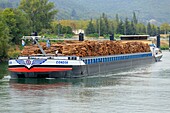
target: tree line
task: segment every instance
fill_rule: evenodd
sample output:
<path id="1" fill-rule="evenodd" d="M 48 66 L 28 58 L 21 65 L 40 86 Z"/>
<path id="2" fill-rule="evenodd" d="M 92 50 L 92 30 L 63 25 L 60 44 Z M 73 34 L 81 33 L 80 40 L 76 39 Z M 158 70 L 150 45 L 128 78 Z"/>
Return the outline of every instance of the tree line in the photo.
<path id="1" fill-rule="evenodd" d="M 168 23 L 164 23 L 160 26 L 157 26 L 148 22 L 146 26 L 145 24 L 139 22 L 136 16 L 135 12 L 133 12 L 133 15 L 131 20 L 126 17 L 123 21 L 121 18 L 120 19 L 117 13 L 114 20 L 108 19 L 107 15 L 103 13 L 98 19 L 93 20 L 91 19 L 88 24 L 86 30 L 86 35 L 93 36 L 104 36 L 110 34 L 114 34 L 131 35 L 141 35 L 146 34 L 152 36 L 159 35 L 157 34 L 164 33 L 168 33 L 168 32 L 170 29 L 170 25 Z"/>
<path id="2" fill-rule="evenodd" d="M 94 19 L 86 20 L 57 20 L 56 17 L 58 10 L 55 9 L 54 4 L 53 2 L 49 2 L 48 0 L 21 0 L 18 7 L 16 8 L 10 8 L 0 9 L 0 47 L 1 49 L 0 54 L 0 58 L 6 58 L 10 56 L 8 53 L 8 49 L 10 48 L 14 48 L 13 46 L 22 44 L 21 43 L 21 37 L 23 36 L 30 35 L 32 31 L 33 32 L 37 32 L 41 35 L 50 34 L 56 35 L 67 34 L 73 34 L 72 30 L 77 29 L 81 29 L 85 30 L 86 35 L 99 37 L 100 36 L 104 36 L 110 34 L 122 34 L 129 35 L 127 34 L 133 35 L 144 34 L 155 35 L 159 33 L 168 33 L 170 30 L 170 26 L 168 23 L 164 23 L 160 26 L 159 27 L 149 23 L 146 25 L 142 23 L 139 22 L 136 17 L 135 13 L 133 13 L 133 16 L 131 20 L 127 18 L 126 17 L 123 21 L 117 14 L 114 19 L 109 19 L 106 14 L 103 13 L 98 19 L 92 20 Z"/>
<path id="3" fill-rule="evenodd" d="M 57 10 L 54 9 L 54 5 L 53 3 L 48 1 L 49 0 L 21 0 L 18 8 L 9 8 L 1 9 L 0 12 L 0 47 L 1 49 L 0 54 L 0 58 L 5 58 L 9 57 L 8 53 L 8 49 L 13 46 L 17 44 L 20 44 L 21 38 L 22 36 L 26 35 L 30 35 L 32 31 L 40 32 L 44 29 L 50 29 L 51 27 L 51 21 L 55 18 L 53 17 L 57 14 Z"/>

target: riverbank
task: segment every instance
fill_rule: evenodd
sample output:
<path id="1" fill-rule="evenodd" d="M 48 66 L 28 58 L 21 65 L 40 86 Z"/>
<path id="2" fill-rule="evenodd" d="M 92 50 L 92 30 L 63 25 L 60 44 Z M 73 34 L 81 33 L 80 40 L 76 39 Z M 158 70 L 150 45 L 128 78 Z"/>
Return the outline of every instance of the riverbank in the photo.
<path id="1" fill-rule="evenodd" d="M 0 79 L 4 78 L 3 77 L 8 75 L 8 62 L 0 62 Z"/>

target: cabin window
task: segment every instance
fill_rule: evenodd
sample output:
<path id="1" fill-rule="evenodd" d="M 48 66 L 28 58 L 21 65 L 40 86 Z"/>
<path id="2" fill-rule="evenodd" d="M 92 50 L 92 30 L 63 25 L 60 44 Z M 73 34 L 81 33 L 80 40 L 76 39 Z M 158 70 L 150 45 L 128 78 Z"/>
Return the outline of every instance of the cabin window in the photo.
<path id="1" fill-rule="evenodd" d="M 118 60 L 120 60 L 120 57 L 118 57 Z"/>
<path id="2" fill-rule="evenodd" d="M 77 60 L 77 58 L 76 57 L 72 57 L 72 60 Z"/>
<path id="3" fill-rule="evenodd" d="M 95 63 L 95 59 L 93 59 L 93 63 Z"/>
<path id="4" fill-rule="evenodd" d="M 96 60 L 96 63 L 98 63 L 98 57 Z"/>
<path id="5" fill-rule="evenodd" d="M 85 64 L 87 64 L 87 58 L 85 61 Z"/>
<path id="6" fill-rule="evenodd" d="M 88 64 L 90 64 L 90 59 L 88 59 Z"/>
<path id="7" fill-rule="evenodd" d="M 119 60 L 119 57 L 117 57 L 117 60 Z"/>
<path id="8" fill-rule="evenodd" d="M 105 58 L 105 62 L 107 62 L 107 58 Z"/>
<path id="9" fill-rule="evenodd" d="M 108 58 L 106 58 L 106 62 L 108 62 Z"/>
<path id="10" fill-rule="evenodd" d="M 100 58 L 97 58 L 97 62 L 100 62 Z"/>

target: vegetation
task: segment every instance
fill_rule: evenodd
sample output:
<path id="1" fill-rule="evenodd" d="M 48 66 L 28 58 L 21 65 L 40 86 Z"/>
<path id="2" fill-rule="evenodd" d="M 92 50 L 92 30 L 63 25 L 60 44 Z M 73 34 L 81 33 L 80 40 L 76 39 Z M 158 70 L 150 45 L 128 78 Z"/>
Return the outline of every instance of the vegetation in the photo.
<path id="1" fill-rule="evenodd" d="M 64 0 L 66 1 L 60 0 L 51 0 L 49 1 L 54 2 L 55 5 L 59 11 L 58 16 L 57 18 L 61 20 L 62 19 L 77 19 L 81 20 L 82 19 L 98 18 L 102 11 L 103 12 L 110 16 L 108 17 L 110 18 L 114 18 L 117 12 L 118 14 L 119 12 L 119 16 L 123 19 L 121 20 L 125 20 L 126 16 L 129 17 L 130 17 L 133 11 L 136 12 L 136 17 L 142 22 L 146 24 L 151 20 L 153 19 L 156 20 L 158 25 L 166 21 L 166 22 L 170 23 L 169 8 L 170 1 L 168 0 L 161 1 L 159 0 L 80 0 Z"/>
<path id="2" fill-rule="evenodd" d="M 57 12 L 58 11 L 54 9 L 54 4 L 52 2 L 48 2 L 48 0 L 21 0 L 19 7 L 19 9 L 20 9 L 25 13 L 26 13 L 28 18 L 31 30 L 32 31 L 40 32 L 43 29 L 41 28 L 48 29 L 50 28 L 50 23 L 56 14 Z"/>
<path id="3" fill-rule="evenodd" d="M 168 50 L 169 49 L 169 45 L 161 45 L 160 49 L 161 47 L 161 50 Z"/>
<path id="4" fill-rule="evenodd" d="M 10 39 L 9 36 L 9 31 L 8 27 L 5 22 L 5 20 L 4 20 L 2 15 L 2 11 L 0 11 L 0 37 L 1 35 L 0 40 L 0 46 L 1 50 L 0 53 L 0 57 L 6 58 L 7 56 L 7 51 L 9 47 L 9 43 L 8 45 Z"/>
<path id="5" fill-rule="evenodd" d="M 0 49 L 1 47 L 0 55 L 1 59 L 4 58 L 11 56 L 11 53 L 8 53 L 8 50 L 11 49 L 9 45 L 18 44 L 20 44 L 21 38 L 24 35 L 29 35 L 32 31 L 36 31 L 39 32 L 44 29 L 48 29 L 50 28 L 50 24 L 54 16 L 57 12 L 57 10 L 54 10 L 54 5 L 52 2 L 48 2 L 48 0 L 25 0 L 21 0 L 19 7 L 20 8 L 6 8 L 0 11 Z M 16 54 L 15 52 L 13 56 L 16 56 L 17 52 Z"/>
<path id="6" fill-rule="evenodd" d="M 165 33 L 165 34 L 169 33 L 170 29 L 170 25 L 166 22 L 162 24 L 159 26 L 157 26 L 149 22 L 146 24 L 139 21 L 137 17 L 135 12 L 132 13 L 132 17 L 120 18 L 122 17 L 117 14 L 115 15 L 115 19 L 113 19 L 109 18 L 104 12 L 100 17 L 94 19 L 92 18 L 89 20 L 74 20 L 76 19 L 80 19 L 77 12 L 76 8 L 71 10 L 72 20 L 61 20 L 57 15 L 58 20 L 56 20 L 56 14 L 58 14 L 58 12 L 55 8 L 53 2 L 48 2 L 53 0 L 21 0 L 20 3 L 18 2 L 19 0 L 14 3 L 18 3 L 18 8 L 14 6 L 11 7 L 7 5 L 8 8 L 4 7 L 0 11 L 0 49 L 1 47 L 0 55 L 0 59 L 11 57 L 16 57 L 20 53 L 16 50 L 23 48 L 21 46 L 20 48 L 21 42 L 21 37 L 25 35 L 29 35 L 34 31 L 38 32 L 40 35 L 49 36 L 53 37 L 54 38 L 62 36 L 65 37 L 72 37 L 73 35 L 73 30 L 80 29 L 85 30 L 86 36 L 92 37 L 96 37 L 97 38 L 101 36 L 105 38 L 109 38 L 109 37 L 112 33 L 117 38 L 122 34 L 126 35 L 130 34 L 132 35 L 136 34 L 141 34 L 156 35 L 160 33 Z M 8 4 L 9 0 L 3 0 L 3 3 Z M 2 2 L 0 2 L 1 6 Z M 18 45 L 17 47 L 15 46 Z"/>
<path id="7" fill-rule="evenodd" d="M 139 23 L 135 13 L 134 11 L 133 15 L 132 20 L 130 20 L 127 18 L 126 17 L 124 21 L 120 18 L 119 17 L 117 13 L 116 15 L 116 19 L 114 20 L 108 19 L 107 15 L 103 13 L 101 17 L 99 19 L 93 20 L 91 19 L 89 22 L 85 31 L 87 36 L 93 36 L 94 33 L 95 37 L 97 33 L 98 35 L 99 36 L 103 36 L 111 34 L 115 34 L 132 35 L 138 35 L 147 34 L 151 36 L 153 36 L 157 35 L 161 33 L 168 33 L 169 30 L 170 32 L 170 25 L 167 23 L 163 23 L 160 27 L 153 24 L 149 23 L 146 25 L 142 23 Z"/>
<path id="8" fill-rule="evenodd" d="M 55 6 L 59 11 L 57 15 L 57 19 L 62 20 L 81 20 L 93 18 L 99 18 L 99 14 L 100 16 L 101 12 L 105 12 L 108 16 L 109 14 L 109 18 L 114 18 L 117 12 L 122 19 L 123 21 L 126 17 L 130 17 L 133 11 L 136 12 L 136 16 L 141 22 L 146 24 L 153 19 L 156 20 L 157 25 L 160 25 L 160 23 L 166 22 L 170 23 L 169 8 L 170 1 L 169 0 L 165 0 L 161 2 L 160 0 L 142 0 L 138 1 L 132 0 L 104 0 L 106 1 L 100 0 L 63 0 L 49 0 L 49 1 L 54 3 Z M 22 0 L 0 0 L 0 6 L 1 8 L 5 8 L 9 7 L 11 8 L 15 8 L 21 4 L 18 3 Z"/>

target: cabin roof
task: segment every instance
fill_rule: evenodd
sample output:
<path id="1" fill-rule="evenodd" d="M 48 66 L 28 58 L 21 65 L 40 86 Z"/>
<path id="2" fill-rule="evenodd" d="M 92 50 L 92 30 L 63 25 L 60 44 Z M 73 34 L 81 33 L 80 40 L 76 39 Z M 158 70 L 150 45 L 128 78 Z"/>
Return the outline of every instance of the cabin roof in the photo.
<path id="1" fill-rule="evenodd" d="M 119 37 L 121 38 L 119 39 L 124 40 L 147 40 L 149 37 L 149 35 L 123 35 Z"/>

